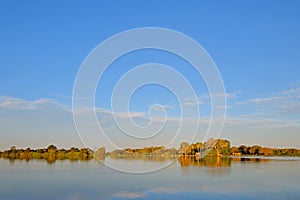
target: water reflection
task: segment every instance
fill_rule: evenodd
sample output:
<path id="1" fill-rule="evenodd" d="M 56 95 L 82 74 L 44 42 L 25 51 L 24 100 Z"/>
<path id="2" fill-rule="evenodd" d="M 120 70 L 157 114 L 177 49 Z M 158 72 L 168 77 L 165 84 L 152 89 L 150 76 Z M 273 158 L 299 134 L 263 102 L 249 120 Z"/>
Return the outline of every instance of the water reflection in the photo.
<path id="1" fill-rule="evenodd" d="M 231 159 L 228 157 L 214 157 L 200 158 L 193 156 L 180 156 L 178 159 L 179 162 L 182 167 L 189 166 L 197 166 L 216 167 L 230 167 L 231 165 Z"/>
<path id="2" fill-rule="evenodd" d="M 278 160 L 252 157 L 214 158 L 200 160 L 194 157 L 183 157 L 176 159 L 175 163 L 169 167 L 154 173 L 135 175 L 123 173 L 119 173 L 114 170 L 108 169 L 94 160 L 84 161 L 57 160 L 54 164 L 49 165 L 44 159 L 27 161 L 25 160 L 8 160 L 0 159 L 0 196 L 5 199 L 116 199 L 188 199 L 285 199 L 288 197 L 291 199 L 300 199 L 299 177 L 300 159 L 294 161 L 288 160 Z M 148 161 L 146 163 L 141 160 L 113 159 L 120 165 L 136 164 L 143 163 L 142 167 L 160 163 Z M 104 161 L 110 161 L 112 158 L 106 157 Z M 11 167 L 10 162 L 15 164 Z"/>
<path id="3" fill-rule="evenodd" d="M 105 155 L 94 155 L 94 158 L 97 160 L 101 160 L 101 161 L 105 160 Z"/>
<path id="4" fill-rule="evenodd" d="M 234 162 L 250 162 L 254 163 L 259 162 L 267 162 L 272 160 L 270 159 L 265 158 L 251 157 L 230 157 L 231 161 Z"/>
<path id="5" fill-rule="evenodd" d="M 194 174 L 196 173 L 204 175 L 207 175 L 211 177 L 218 177 L 227 176 L 231 174 L 231 159 L 228 157 L 212 157 L 200 158 L 193 156 L 182 156 L 178 158 L 178 162 L 180 163 L 181 168 L 181 172 L 185 175 L 189 176 Z"/>
<path id="6" fill-rule="evenodd" d="M 43 158 L 37 159 L 18 159 L 12 158 L 6 159 L 0 158 L 1 159 L 5 160 L 9 160 L 9 163 L 12 165 L 14 165 L 16 161 L 19 162 L 26 162 L 26 163 L 38 161 L 36 162 L 44 162 L 50 165 L 56 164 L 54 163 L 57 161 L 61 161 L 76 162 L 78 161 L 87 162 L 93 159 L 83 159 L 79 160 L 75 159 L 74 160 L 70 159 L 66 160 L 68 159 L 61 160 L 63 159 L 57 159 L 54 157 L 48 157 L 50 158 L 42 159 Z M 103 160 L 106 158 L 104 157 L 97 157 L 97 160 Z"/>
<path id="7" fill-rule="evenodd" d="M 116 157 L 110 156 L 110 159 L 117 160 L 128 160 L 126 161 L 134 160 L 138 160 L 154 162 L 162 162 L 169 161 L 178 160 L 178 161 L 182 167 L 189 166 L 196 166 L 217 167 L 230 167 L 232 162 L 267 162 L 272 160 L 273 159 L 268 158 L 258 157 L 213 157 L 199 158 L 195 156 L 180 156 L 176 158 L 175 156 L 171 157 L 155 156 L 140 155 L 136 155 L 134 156 L 130 156 Z M 47 162 L 48 164 L 52 164 L 56 161 L 62 159 L 58 159 L 54 157 L 49 157 L 46 159 L 34 159 L 37 160 L 43 160 Z M 104 160 L 106 159 L 105 155 L 101 155 L 94 158 L 97 160 Z M 13 165 L 16 159 L 7 159 L 11 162 L 9 163 Z M 28 162 L 33 159 L 17 159 L 18 160 L 24 160 Z M 81 161 L 87 161 L 92 160 L 94 159 L 81 159 Z M 78 160 L 74 160 L 70 159 L 69 161 L 76 161 Z M 274 158 L 274 160 L 279 160 L 277 159 Z"/>

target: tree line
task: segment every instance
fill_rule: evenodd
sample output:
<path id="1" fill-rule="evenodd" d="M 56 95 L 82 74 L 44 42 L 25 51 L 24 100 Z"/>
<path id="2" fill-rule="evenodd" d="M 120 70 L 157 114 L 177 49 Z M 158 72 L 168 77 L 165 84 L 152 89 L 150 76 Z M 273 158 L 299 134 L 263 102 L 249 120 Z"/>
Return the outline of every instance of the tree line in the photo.
<path id="1" fill-rule="evenodd" d="M 174 158 L 182 156 L 198 156 L 205 155 L 206 157 L 235 156 L 248 156 L 246 155 L 255 156 L 300 156 L 300 150 L 291 148 L 272 148 L 262 147 L 257 145 L 251 146 L 242 145 L 238 147 L 231 147 L 230 141 L 222 139 L 210 139 L 203 143 L 199 142 L 191 144 L 185 142 L 181 143 L 179 149 L 172 148 L 167 150 L 164 146 L 153 147 L 155 146 L 134 149 L 132 148 L 127 148 L 123 150 L 115 150 L 106 154 L 104 146 L 94 151 L 88 148 L 83 148 L 79 149 L 75 147 L 71 147 L 70 149 L 58 149 L 55 145 L 50 145 L 46 148 L 38 149 L 32 149 L 28 148 L 24 149 L 17 149 L 14 145 L 10 149 L 2 152 L 0 150 L 0 157 L 8 159 L 23 159 L 27 160 L 34 159 L 44 159 L 51 163 L 57 160 L 89 160 L 93 158 L 103 160 L 107 156 L 114 158 L 123 158 L 130 157 L 134 158 L 145 157 L 149 157 Z"/>
<path id="2" fill-rule="evenodd" d="M 24 149 L 18 149 L 14 146 L 13 146 L 8 150 L 6 150 L 2 152 L 0 152 L 0 157 L 7 159 L 22 159 L 26 160 L 37 159 L 44 159 L 51 163 L 55 161 L 56 160 L 66 160 L 64 159 L 73 160 L 89 160 L 93 158 L 93 151 L 87 148 L 83 148 L 79 149 L 75 147 L 71 147 L 70 149 L 57 149 L 57 147 L 53 145 L 49 145 L 47 148 L 39 149 L 32 149 L 28 148 Z"/>
<path id="3" fill-rule="evenodd" d="M 274 148 L 262 147 L 257 145 L 251 146 L 242 145 L 238 147 L 232 147 L 231 150 L 231 154 L 234 155 L 238 156 L 243 155 L 248 155 L 267 156 L 300 156 L 300 149 L 288 148 Z"/>
<path id="4" fill-rule="evenodd" d="M 204 143 L 199 142 L 190 145 L 184 141 L 181 145 L 179 149 L 179 154 L 185 155 L 189 155 L 193 156 L 203 152 L 207 157 L 225 156 L 300 156 L 300 149 L 290 148 L 275 148 L 263 147 L 256 145 L 250 146 L 242 145 L 238 147 L 231 147 L 230 141 L 221 139 L 210 139 Z M 205 154 L 206 150 L 209 153 Z"/>

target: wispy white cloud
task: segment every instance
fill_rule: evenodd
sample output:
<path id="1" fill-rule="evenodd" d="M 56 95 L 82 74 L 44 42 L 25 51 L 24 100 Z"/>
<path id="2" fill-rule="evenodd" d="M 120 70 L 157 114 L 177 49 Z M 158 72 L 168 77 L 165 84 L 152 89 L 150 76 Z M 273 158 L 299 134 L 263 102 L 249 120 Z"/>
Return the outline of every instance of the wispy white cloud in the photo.
<path id="1" fill-rule="evenodd" d="M 158 111 L 170 109 L 174 109 L 174 106 L 168 105 L 159 105 L 161 104 L 153 106 L 154 111 L 155 110 L 160 110 Z"/>
<path id="2" fill-rule="evenodd" d="M 261 116 L 259 117 L 255 115 L 244 115 L 246 116 L 234 117 L 227 117 L 225 124 L 230 125 L 242 125 L 256 127 L 262 127 L 266 128 L 267 127 L 272 128 L 276 128 L 291 127 L 300 126 L 300 120 L 288 120 L 280 119 L 268 118 L 264 116 Z"/>
<path id="3" fill-rule="evenodd" d="M 98 108 L 94 107 L 96 108 L 86 108 L 74 109 L 73 112 L 75 112 L 77 114 L 83 114 L 81 115 L 93 113 L 95 112 L 100 115 L 113 115 L 117 117 L 128 118 L 145 118 L 146 114 L 145 112 L 130 112 L 132 111 L 126 112 L 114 112 L 108 109 L 104 108 Z"/>
<path id="4" fill-rule="evenodd" d="M 195 100 L 195 98 L 188 98 L 183 101 L 182 106 L 187 106 L 192 107 L 201 105 L 206 104 L 210 104 L 211 102 L 211 98 L 220 98 L 233 99 L 237 97 L 239 93 L 240 92 L 233 92 L 231 93 L 214 93 L 202 95 L 198 96 Z M 228 108 L 227 106 L 226 108 Z"/>
<path id="5" fill-rule="evenodd" d="M 113 112 L 112 114 L 116 115 L 115 116 L 127 118 L 144 118 L 146 117 L 146 113 L 142 112 Z"/>
<path id="6" fill-rule="evenodd" d="M 216 106 L 215 108 L 227 109 L 232 107 L 233 106 L 226 105 L 224 106 Z"/>
<path id="7" fill-rule="evenodd" d="M 283 99 L 283 97 L 279 96 L 274 96 L 274 97 L 258 98 L 248 99 L 250 100 L 238 102 L 240 104 L 246 104 L 253 103 L 260 104 L 273 102 L 277 102 Z"/>
<path id="8" fill-rule="evenodd" d="M 72 112 L 75 112 L 77 114 L 83 114 L 81 115 L 88 114 L 96 112 L 99 115 L 103 116 L 107 115 L 122 118 L 139 118 L 145 120 L 149 120 L 150 116 L 151 118 L 151 120 L 160 122 L 161 121 L 169 120 L 171 121 L 178 120 L 178 117 L 168 117 L 166 120 L 166 118 L 163 114 L 163 116 L 158 115 L 154 116 L 149 115 L 149 113 L 147 112 L 139 112 L 135 111 L 121 112 L 112 111 L 108 109 L 104 108 L 100 108 L 99 107 L 95 108 L 81 108 Z M 154 105 L 153 108 L 153 110 L 159 111 L 163 111 L 169 109 L 173 109 L 174 107 L 170 105 Z"/>
<path id="9" fill-rule="evenodd" d="M 205 104 L 205 102 L 197 99 L 196 100 L 190 99 L 186 99 L 182 104 L 182 106 L 186 106 L 191 107 L 197 106 L 203 104 Z"/>
<path id="10" fill-rule="evenodd" d="M 259 98 L 254 98 L 244 101 L 238 102 L 239 105 L 255 105 L 260 107 L 264 109 L 264 112 L 271 112 L 274 114 L 300 114 L 300 87 L 296 87 L 291 89 L 280 92 L 274 95 L 266 95 L 265 97 Z"/>
<path id="11" fill-rule="evenodd" d="M 239 93 L 240 92 L 232 92 L 230 93 L 212 93 L 208 95 L 204 95 L 201 97 L 206 98 L 216 97 L 229 98 L 236 98 Z"/>
<path id="12" fill-rule="evenodd" d="M 35 110 L 40 108 L 46 105 L 53 105 L 60 106 L 66 108 L 68 107 L 62 104 L 61 104 L 55 100 L 54 99 L 44 98 L 36 100 L 31 101 L 18 98 L 14 98 L 5 96 L 1 96 L 0 99 L 0 107 L 3 108 L 15 109 L 28 110 Z"/>
<path id="13" fill-rule="evenodd" d="M 134 192 L 125 192 L 123 193 L 119 193 L 114 195 L 114 197 L 119 198 L 129 199 L 133 199 L 142 198 L 146 196 L 142 193 Z"/>
<path id="14" fill-rule="evenodd" d="M 164 193 L 173 194 L 177 194 L 179 192 L 178 189 L 179 188 L 172 188 L 162 187 L 158 187 L 156 188 L 155 188 L 149 191 L 149 192 L 158 193 Z"/>

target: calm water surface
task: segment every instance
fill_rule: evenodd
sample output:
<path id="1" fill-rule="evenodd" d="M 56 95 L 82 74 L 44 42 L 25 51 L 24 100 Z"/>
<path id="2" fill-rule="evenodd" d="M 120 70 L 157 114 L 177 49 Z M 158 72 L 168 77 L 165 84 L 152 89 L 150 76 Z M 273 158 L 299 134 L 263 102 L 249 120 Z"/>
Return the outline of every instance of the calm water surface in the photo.
<path id="1" fill-rule="evenodd" d="M 142 174 L 133 174 L 121 173 L 104 166 L 97 161 L 93 160 L 89 161 L 60 161 L 50 164 L 42 160 L 18 160 L 12 161 L 0 159 L 0 199 L 108 199 L 112 200 L 119 199 L 300 199 L 300 158 L 284 159 L 280 158 L 272 159 L 240 159 L 234 158 L 223 161 L 202 162 L 189 158 L 185 158 L 177 161 L 167 168 L 152 173 Z M 158 165 L 163 165 L 163 162 L 140 160 L 129 160 L 121 159 L 117 160 L 105 159 L 107 163 L 114 162 L 121 166 L 134 165 L 142 167 L 154 162 Z"/>

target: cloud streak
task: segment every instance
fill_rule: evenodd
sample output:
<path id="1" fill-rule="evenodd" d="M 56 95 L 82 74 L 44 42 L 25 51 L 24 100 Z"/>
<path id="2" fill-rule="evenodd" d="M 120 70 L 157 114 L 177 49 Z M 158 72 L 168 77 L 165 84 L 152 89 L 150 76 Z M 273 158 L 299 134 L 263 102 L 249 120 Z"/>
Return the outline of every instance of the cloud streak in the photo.
<path id="1" fill-rule="evenodd" d="M 3 108 L 13 109 L 20 110 L 34 110 L 41 109 L 43 106 L 48 105 L 53 105 L 60 106 L 64 108 L 66 108 L 68 107 L 62 104 L 61 104 L 55 100 L 47 98 L 37 99 L 39 100 L 30 101 L 22 99 L 4 96 L 0 97 L 0 107 Z"/>
<path id="2" fill-rule="evenodd" d="M 145 197 L 145 195 L 141 193 L 133 192 L 126 192 L 122 193 L 119 193 L 114 195 L 115 198 L 134 199 L 141 198 Z"/>
<path id="3" fill-rule="evenodd" d="M 202 95 L 197 97 L 196 99 L 192 98 L 186 98 L 181 105 L 184 106 L 192 107 L 202 105 L 209 105 L 211 102 L 211 98 L 220 98 L 233 99 L 237 98 L 238 92 L 234 92 L 230 93 L 215 93 Z M 226 106 L 224 106 L 227 108 L 230 108 Z M 224 108 L 223 106 L 222 108 Z"/>
<path id="4" fill-rule="evenodd" d="M 260 98 L 254 98 L 244 101 L 238 102 L 239 105 L 253 105 L 264 110 L 264 112 L 268 112 L 273 114 L 285 115 L 300 114 L 300 87 L 296 87 L 296 88 L 291 89 L 280 92 L 274 95 L 271 95 Z"/>

